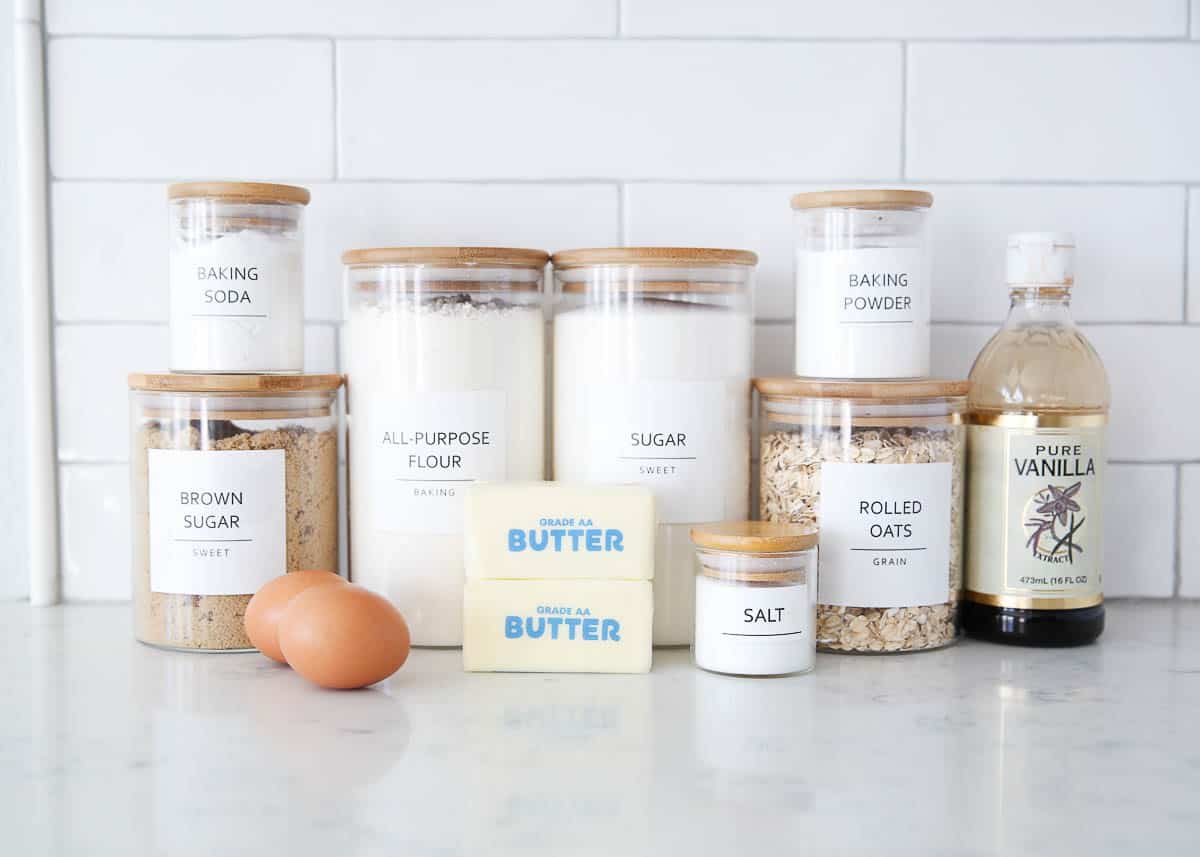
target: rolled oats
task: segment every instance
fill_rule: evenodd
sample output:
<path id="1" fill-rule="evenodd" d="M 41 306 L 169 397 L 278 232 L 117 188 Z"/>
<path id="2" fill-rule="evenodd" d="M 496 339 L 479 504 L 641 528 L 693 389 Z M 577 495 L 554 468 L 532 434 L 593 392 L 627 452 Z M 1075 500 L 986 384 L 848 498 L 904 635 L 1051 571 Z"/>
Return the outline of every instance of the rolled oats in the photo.
<path id="1" fill-rule="evenodd" d="M 946 424 L 926 428 L 856 425 L 851 430 L 818 421 L 772 429 L 765 425 L 761 446 L 760 515 L 764 520 L 819 525 L 822 465 L 831 462 L 858 464 L 913 464 L 943 462 L 951 464 L 950 537 L 948 576 L 950 600 L 942 603 L 883 608 L 817 604 L 817 645 L 824 650 L 850 652 L 900 652 L 941 647 L 955 640 L 957 625 L 957 604 L 962 585 L 962 515 L 964 428 L 947 420 Z"/>

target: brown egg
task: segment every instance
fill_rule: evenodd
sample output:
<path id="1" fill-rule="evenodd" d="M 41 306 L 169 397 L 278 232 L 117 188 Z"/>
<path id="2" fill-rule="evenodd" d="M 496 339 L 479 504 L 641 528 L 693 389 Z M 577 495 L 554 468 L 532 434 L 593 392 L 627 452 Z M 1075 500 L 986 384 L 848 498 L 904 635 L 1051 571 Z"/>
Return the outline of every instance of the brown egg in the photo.
<path id="1" fill-rule="evenodd" d="M 344 578 L 327 571 L 308 570 L 288 573 L 273 579 L 262 586 L 247 605 L 244 620 L 246 631 L 251 643 L 265 655 L 281 663 L 286 663 L 278 642 L 278 626 L 280 619 L 291 600 L 300 593 L 310 588 L 332 584 L 345 584 Z"/>
<path id="2" fill-rule="evenodd" d="M 410 633 L 403 616 L 387 599 L 359 586 L 348 584 L 340 587 L 318 587 L 299 594 L 291 602 L 279 623 L 279 643 L 287 662 L 304 677 L 323 687 L 341 689 L 360 688 L 379 682 L 396 672 L 406 662 L 410 647 Z"/>

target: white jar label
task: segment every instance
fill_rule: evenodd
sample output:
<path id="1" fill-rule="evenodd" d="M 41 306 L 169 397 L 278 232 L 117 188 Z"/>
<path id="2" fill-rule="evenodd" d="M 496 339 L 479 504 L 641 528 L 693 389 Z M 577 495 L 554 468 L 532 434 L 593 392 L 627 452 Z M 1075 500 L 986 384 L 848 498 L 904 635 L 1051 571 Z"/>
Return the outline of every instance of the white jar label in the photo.
<path id="1" fill-rule="evenodd" d="M 148 499 L 150 543 L 150 587 L 153 592 L 200 595 L 240 595 L 255 593 L 264 583 L 286 572 L 286 523 L 285 454 L 283 450 L 192 451 L 148 449 Z"/>
<path id="2" fill-rule="evenodd" d="M 745 674 L 778 674 L 806 669 L 811 666 L 815 644 L 813 633 L 814 606 L 808 585 L 758 586 L 728 582 L 699 576 L 696 582 L 696 604 L 695 655 L 699 666 L 709 669 Z"/>
<path id="3" fill-rule="evenodd" d="M 506 397 L 503 391 L 430 392 L 373 403 L 364 415 L 365 443 L 372 445 L 376 464 L 366 476 L 371 482 L 371 518 L 376 529 L 400 533 L 457 534 L 463 532 L 463 491 L 472 482 L 505 479 L 507 470 Z"/>
<path id="4" fill-rule="evenodd" d="M 858 464 L 827 461 L 821 468 L 819 602 L 828 605 L 883 608 L 940 604 L 949 600 L 949 578 L 952 472 L 950 463 L 894 464 Z"/>
<path id="5" fill-rule="evenodd" d="M 268 236 L 250 229 L 196 245 L 177 247 L 171 255 L 170 274 L 173 294 L 191 316 L 201 318 L 269 318 L 274 308 L 272 303 L 275 296 L 288 293 L 302 264 L 302 248 L 298 241 Z"/>
<path id="6" fill-rule="evenodd" d="M 930 285 L 922 251 L 916 248 L 868 248 L 864 249 L 797 253 L 796 314 L 799 324 L 796 342 L 796 374 L 820 377 L 915 377 L 929 374 Z"/>
<path id="7" fill-rule="evenodd" d="M 704 522 L 722 518 L 725 476 L 735 468 L 730 456 L 745 453 L 740 444 L 733 450 L 728 438 L 719 437 L 720 430 L 730 424 L 729 387 L 722 382 L 646 382 L 624 385 L 610 385 L 594 390 L 590 417 L 596 446 L 590 464 L 590 482 L 640 483 L 654 490 L 658 522 L 664 523 Z"/>
<path id="8" fill-rule="evenodd" d="M 1102 592 L 1102 482 L 1105 461 L 1103 427 L 1085 428 L 1012 427 L 973 425 L 968 427 L 969 470 L 968 597 L 1005 606 L 1032 608 L 1072 608 L 1098 603 Z"/>

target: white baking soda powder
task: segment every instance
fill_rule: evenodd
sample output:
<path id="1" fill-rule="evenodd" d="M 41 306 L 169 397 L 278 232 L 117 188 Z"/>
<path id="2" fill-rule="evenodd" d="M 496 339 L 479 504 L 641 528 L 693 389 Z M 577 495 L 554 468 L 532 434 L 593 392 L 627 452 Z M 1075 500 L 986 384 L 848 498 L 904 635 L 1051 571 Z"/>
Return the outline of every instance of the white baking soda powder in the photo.
<path id="1" fill-rule="evenodd" d="M 172 371 L 219 373 L 299 372 L 303 369 L 304 351 L 304 288 L 303 243 L 294 236 L 245 228 L 198 244 L 175 239 L 170 251 L 170 358 Z"/>

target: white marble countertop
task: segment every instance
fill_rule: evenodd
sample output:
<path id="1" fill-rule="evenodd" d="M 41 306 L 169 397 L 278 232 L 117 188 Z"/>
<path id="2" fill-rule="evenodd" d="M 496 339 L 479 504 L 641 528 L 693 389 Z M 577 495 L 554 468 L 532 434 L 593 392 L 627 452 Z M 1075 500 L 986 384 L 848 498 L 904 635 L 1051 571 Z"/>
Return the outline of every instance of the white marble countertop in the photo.
<path id="1" fill-rule="evenodd" d="M 402 671 L 382 686 L 360 692 L 325 692 L 257 655 L 170 654 L 133 643 L 127 607 L 81 606 L 38 610 L 19 603 L 0 606 L 0 852 L 9 855 L 333 855 L 600 854 L 604 855 L 947 854 L 1196 855 L 1200 836 L 1200 604 L 1110 604 L 1108 630 L 1098 645 L 1074 651 L 1029 650 L 966 642 L 942 652 L 886 657 L 820 656 L 815 674 L 795 678 L 746 680 L 706 674 L 691 667 L 685 651 L 661 651 L 649 676 L 463 675 L 457 651 L 416 651 Z"/>

